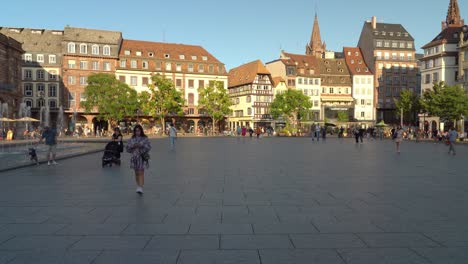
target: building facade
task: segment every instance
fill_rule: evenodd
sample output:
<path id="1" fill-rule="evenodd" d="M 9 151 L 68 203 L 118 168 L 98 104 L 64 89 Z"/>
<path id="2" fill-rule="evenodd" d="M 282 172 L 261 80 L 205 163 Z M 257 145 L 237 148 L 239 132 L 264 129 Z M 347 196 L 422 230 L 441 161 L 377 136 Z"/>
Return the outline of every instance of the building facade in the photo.
<path id="1" fill-rule="evenodd" d="M 64 101 L 65 112 L 74 117 L 71 126 L 79 125 L 83 126 L 86 125 L 96 127 L 97 121 L 94 114 L 85 115 L 85 110 L 79 103 L 86 100 L 84 93 L 88 76 L 94 73 L 103 73 L 114 74 L 115 72 L 121 44 L 122 40 L 122 36 L 121 32 L 79 28 L 69 27 L 65 27 L 62 43 L 63 65 Z"/>
<path id="2" fill-rule="evenodd" d="M 56 120 L 59 107 L 62 103 L 63 88 L 61 76 L 62 72 L 62 64 L 61 45 L 63 37 L 63 30 L 57 30 L 33 29 L 23 28 L 2 28 L 0 32 L 7 34 L 12 38 L 22 43 L 24 53 L 22 57 L 21 84 L 22 102 L 31 109 L 31 116 L 41 120 L 41 109 L 48 108 L 52 119 Z"/>
<path id="3" fill-rule="evenodd" d="M 384 120 L 387 123 L 397 123 L 399 118 L 396 112 L 395 99 L 399 99 L 400 93 L 403 89 L 408 89 L 414 92 L 418 90 L 418 71 L 413 37 L 409 33 L 401 24 L 378 23 L 376 17 L 373 17 L 371 21 L 366 21 L 362 29 L 358 45 L 369 68 L 374 74 L 374 100 L 377 111 L 376 121 Z"/>
<path id="4" fill-rule="evenodd" d="M 229 70 L 229 95 L 233 104 L 231 108 L 233 113 L 229 118 L 229 126 L 230 130 L 235 130 L 239 127 L 255 128 L 259 126 L 264 127 L 272 126 L 272 118 L 269 111 L 269 107 L 273 99 L 273 80 L 270 73 L 261 61 L 257 60 Z"/>
<path id="5" fill-rule="evenodd" d="M 288 88 L 300 90 L 305 95 L 309 96 L 313 105 L 309 115 L 306 119 L 312 121 L 317 121 L 322 120 L 321 93 L 321 78 L 319 73 L 318 58 L 314 56 L 287 53 L 283 51 L 280 55 L 280 59 L 266 63 L 266 67 L 273 77 L 273 78 L 280 77 L 285 81 Z"/>
<path id="6" fill-rule="evenodd" d="M 17 110 L 21 101 L 21 85 L 20 81 L 21 71 L 21 59 L 23 51 L 21 43 L 11 38 L 0 32 L 0 106 L 0 117 L 16 118 Z M 3 122 L 4 127 L 5 122 Z"/>
<path id="7" fill-rule="evenodd" d="M 212 122 L 211 119 L 198 108 L 198 89 L 207 86 L 210 81 L 221 81 L 227 89 L 228 83 L 228 76 L 226 72 L 224 64 L 222 63 L 201 46 L 143 41 L 123 39 L 121 48 L 116 73 L 117 78 L 135 89 L 139 92 L 148 90 L 148 85 L 152 83 L 151 80 L 152 75 L 159 74 L 173 81 L 176 89 L 182 92 L 185 102 L 184 111 L 186 115 L 173 117 L 168 122 L 174 121 L 177 128 L 187 132 L 200 132 L 206 127 L 210 127 L 208 123 Z"/>
<path id="8" fill-rule="evenodd" d="M 344 47 L 343 52 L 346 63 L 352 78 L 352 96 L 354 100 L 354 120 L 360 122 L 367 122 L 369 125 L 375 123 L 374 93 L 373 73 L 369 69 L 365 61 L 359 48 L 354 48 Z"/>

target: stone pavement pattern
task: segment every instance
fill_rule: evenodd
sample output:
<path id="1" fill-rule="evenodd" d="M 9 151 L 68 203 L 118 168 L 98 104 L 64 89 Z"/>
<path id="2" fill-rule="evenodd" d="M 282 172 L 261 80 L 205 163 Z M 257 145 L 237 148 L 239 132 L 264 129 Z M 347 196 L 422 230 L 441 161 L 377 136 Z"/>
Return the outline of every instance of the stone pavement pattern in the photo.
<path id="1" fill-rule="evenodd" d="M 123 167 L 101 168 L 101 153 L 62 160 L 58 166 L 29 167 L 0 173 L 0 263 L 172 263 L 282 263 L 356 264 L 361 263 L 468 263 L 468 257 L 468 175 L 466 167 L 467 147 L 458 145 L 458 156 L 448 156 L 446 147 L 440 144 L 403 142 L 401 155 L 395 154 L 391 141 L 372 141 L 357 145 L 350 139 L 331 139 L 324 143 L 311 142 L 310 138 L 264 138 L 260 139 L 212 138 L 180 138 L 175 152 L 170 152 L 168 140 L 152 140 L 151 167 L 146 176 L 145 193 L 142 198 L 135 194 L 133 174 L 128 165 L 128 154 L 123 155 Z"/>

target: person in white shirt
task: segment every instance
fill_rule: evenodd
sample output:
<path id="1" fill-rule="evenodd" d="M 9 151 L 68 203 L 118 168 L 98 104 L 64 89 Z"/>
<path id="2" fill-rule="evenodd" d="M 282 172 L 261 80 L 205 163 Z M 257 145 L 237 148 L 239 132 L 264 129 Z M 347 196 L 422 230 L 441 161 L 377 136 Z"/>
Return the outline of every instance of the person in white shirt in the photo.
<path id="1" fill-rule="evenodd" d="M 176 128 L 175 128 L 173 123 L 171 123 L 170 126 L 169 130 L 169 134 L 171 150 L 175 150 L 175 143 L 177 136 L 177 132 Z"/>

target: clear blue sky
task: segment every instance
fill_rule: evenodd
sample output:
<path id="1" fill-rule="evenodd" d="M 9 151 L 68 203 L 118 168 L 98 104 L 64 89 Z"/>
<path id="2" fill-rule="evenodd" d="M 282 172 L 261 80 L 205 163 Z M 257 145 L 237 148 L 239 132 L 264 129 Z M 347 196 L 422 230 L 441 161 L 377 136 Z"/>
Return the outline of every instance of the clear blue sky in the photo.
<path id="1" fill-rule="evenodd" d="M 29 0 L 3 2 L 0 26 L 57 29 L 62 29 L 65 25 L 80 27 L 122 31 L 124 38 L 142 40 L 201 45 L 226 65 L 227 70 L 240 65 L 258 59 L 265 63 L 279 58 L 280 50 L 301 54 L 305 53 L 305 47 L 310 38 L 315 11 L 317 10 L 322 38 L 327 44 L 327 49 L 341 51 L 343 46 L 356 46 L 364 21 L 375 15 L 379 22 L 394 23 L 401 23 L 415 39 L 418 52 L 422 52 L 419 48 L 434 38 L 441 31 L 441 21 L 445 20 L 449 0 L 395 0 L 391 1 L 375 0 L 293 0 L 285 1 L 263 0 L 237 0 L 233 1 L 213 0 L 174 0 L 170 1 L 152 0 L 135 0 L 129 1 L 119 0 L 41 1 Z M 468 5 L 466 0 L 458 0 L 462 16 L 468 21 Z"/>

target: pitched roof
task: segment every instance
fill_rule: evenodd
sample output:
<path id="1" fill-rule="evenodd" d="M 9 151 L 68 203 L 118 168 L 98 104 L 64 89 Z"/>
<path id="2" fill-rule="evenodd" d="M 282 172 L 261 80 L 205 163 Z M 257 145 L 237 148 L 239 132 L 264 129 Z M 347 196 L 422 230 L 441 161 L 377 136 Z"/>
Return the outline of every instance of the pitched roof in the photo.
<path id="1" fill-rule="evenodd" d="M 57 53 L 61 53 L 62 46 L 61 45 L 63 37 L 63 31 L 61 30 L 32 29 L 30 28 L 15 28 L 1 27 L 0 32 L 14 39 L 22 44 L 22 48 L 27 52 L 40 52 Z"/>
<path id="2" fill-rule="evenodd" d="M 371 35 L 373 39 L 391 40 L 408 41 L 414 41 L 414 39 L 404 27 L 400 24 L 378 23 L 376 23 L 376 29 L 372 28 L 372 23 L 370 22 L 366 22 L 366 26 L 372 33 Z"/>
<path id="3" fill-rule="evenodd" d="M 119 45 L 122 39 L 122 33 L 117 31 L 113 31 L 92 29 L 81 28 L 69 27 L 64 27 L 64 41 L 72 41 L 92 43 L 109 44 Z"/>
<path id="4" fill-rule="evenodd" d="M 372 74 L 366 63 L 364 59 L 361 51 L 359 47 L 344 47 L 343 50 L 344 55 L 346 63 L 351 74 L 352 75 L 372 75 Z"/>
<path id="5" fill-rule="evenodd" d="M 253 83 L 257 75 L 261 74 L 266 75 L 270 75 L 270 73 L 260 60 L 255 61 L 251 62 L 232 69 L 229 72 L 228 83 L 229 81 L 228 87 L 235 87 L 247 84 Z"/>
<path id="6" fill-rule="evenodd" d="M 468 35 L 468 26 L 464 25 L 466 26 L 453 26 L 447 27 L 440 32 L 433 40 L 422 47 L 422 49 L 430 48 L 431 47 L 442 44 L 443 43 L 454 44 L 458 44 L 460 40 L 460 34 L 463 30 L 465 36 Z"/>
<path id="7" fill-rule="evenodd" d="M 281 61 L 287 66 L 296 66 L 297 69 L 305 69 L 304 73 L 297 72 L 298 75 L 303 76 L 318 76 L 319 72 L 318 60 L 315 56 L 309 55 L 304 55 L 282 52 L 281 57 Z"/>
<path id="8" fill-rule="evenodd" d="M 344 86 L 350 86 L 352 85 L 350 73 L 346 65 L 345 59 L 318 59 L 320 70 L 320 75 L 322 80 L 320 84 L 327 86 L 327 85 Z"/>
<path id="9" fill-rule="evenodd" d="M 121 47 L 119 56 L 157 59 L 172 60 L 178 60 L 211 63 L 221 63 L 221 62 L 201 46 L 181 44 L 154 42 L 124 39 Z M 141 56 L 137 56 L 135 52 L 141 52 Z M 130 55 L 124 54 L 129 50 Z M 206 56 L 206 60 L 202 59 Z M 192 56 L 196 56 L 193 59 Z"/>
<path id="10" fill-rule="evenodd" d="M 285 81 L 282 77 L 278 76 L 276 77 L 272 77 L 273 85 L 275 87 L 277 87 L 281 82 L 285 82 Z"/>

